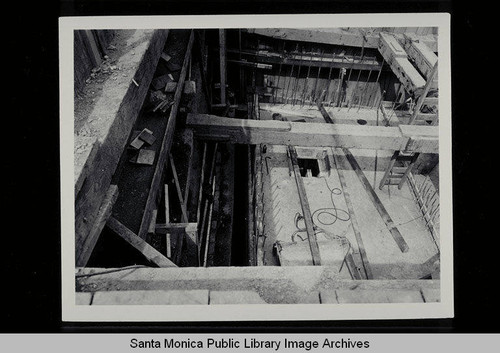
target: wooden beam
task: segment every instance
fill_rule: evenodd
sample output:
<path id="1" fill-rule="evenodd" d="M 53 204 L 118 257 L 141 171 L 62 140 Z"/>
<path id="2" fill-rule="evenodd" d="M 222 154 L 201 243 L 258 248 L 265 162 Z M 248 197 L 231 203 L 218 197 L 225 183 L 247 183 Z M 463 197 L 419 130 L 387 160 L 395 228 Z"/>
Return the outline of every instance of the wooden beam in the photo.
<path id="1" fill-rule="evenodd" d="M 338 162 L 336 158 L 336 153 L 332 154 L 336 168 L 342 188 L 344 197 L 348 210 L 351 222 L 357 243 L 358 244 L 359 256 L 361 260 L 364 272 L 365 279 L 373 279 L 373 275 L 367 256 L 362 237 L 360 232 L 359 227 L 352 202 L 349 194 L 345 177 L 343 170 L 340 167 Z"/>
<path id="2" fill-rule="evenodd" d="M 314 266 L 321 266 L 321 259 L 320 255 L 312 217 L 307 196 L 298 164 L 296 149 L 292 146 L 288 146 L 288 150 L 291 161 L 293 167 L 294 175 L 296 183 L 304 220 L 308 237 L 309 244 L 312 258 L 312 262 Z"/>
<path id="3" fill-rule="evenodd" d="M 351 153 L 347 148 L 341 148 L 351 166 L 355 172 L 373 204 L 379 213 L 397 244 L 402 252 L 407 252 L 409 248 L 407 244 L 392 220 L 370 183 L 364 174 L 361 168 L 354 157 Z M 329 124 L 333 124 L 334 120 L 329 117 L 328 121 L 333 121 Z"/>
<path id="4" fill-rule="evenodd" d="M 118 187 L 115 185 L 110 185 L 108 190 L 102 203 L 95 221 L 88 236 L 86 237 L 84 243 L 76 243 L 76 266 L 85 266 L 90 257 L 99 237 L 111 214 L 113 206 L 118 196 Z"/>
<path id="5" fill-rule="evenodd" d="M 188 67 L 191 55 L 191 51 L 194 38 L 194 33 L 192 29 L 191 31 L 184 58 L 183 65 L 180 74 L 176 91 L 174 95 L 174 102 L 170 112 L 166 129 L 162 141 L 162 143 L 154 173 L 145 208 L 138 235 L 140 238 L 145 238 L 151 215 L 152 210 L 155 206 L 156 201 L 167 157 L 169 155 L 175 129 L 176 123 L 176 119 Z"/>
<path id="6" fill-rule="evenodd" d="M 326 94 L 326 90 L 323 90 L 322 95 L 321 93 L 320 99 L 318 99 L 316 103 L 318 108 L 321 113 L 321 114 L 327 123 L 333 124 L 333 122 L 323 106 L 323 104 L 322 103 L 324 99 Z"/>
<path id="7" fill-rule="evenodd" d="M 422 92 L 426 83 L 425 79 L 424 79 L 408 60 L 407 54 L 396 38 L 390 34 L 384 33 L 380 33 L 380 37 L 379 50 L 386 61 L 391 67 L 393 71 L 408 93 L 419 96 Z"/>
<path id="8" fill-rule="evenodd" d="M 410 126 L 402 125 L 393 127 L 314 123 L 300 123 L 266 120 L 237 119 L 220 117 L 211 115 L 189 113 L 187 119 L 187 126 L 193 129 L 196 137 L 200 135 L 209 140 L 214 140 L 223 136 L 227 142 L 241 144 L 260 144 L 291 145 L 307 147 L 335 147 L 386 150 L 406 150 L 414 152 L 431 153 L 438 153 L 439 143 L 438 137 L 439 133 L 438 127 L 430 126 Z"/>
<path id="9" fill-rule="evenodd" d="M 380 199 L 372 187 L 370 183 L 364 174 L 361 168 L 349 150 L 344 148 L 343 151 L 352 167 L 362 184 L 370 199 L 382 218 L 393 238 L 402 252 L 406 252 L 410 249 L 399 231 L 395 225 Z"/>
<path id="10" fill-rule="evenodd" d="M 184 192 L 184 208 L 187 209 L 188 200 L 189 196 L 191 181 L 192 168 L 194 151 L 194 143 L 192 139 L 191 140 L 190 152 L 188 164 L 188 169 L 186 179 L 186 184 Z M 187 215 L 187 210 L 186 213 Z"/>
<path id="11" fill-rule="evenodd" d="M 174 263 L 150 245 L 144 240 L 135 234 L 129 229 L 116 219 L 111 216 L 106 224 L 106 226 L 119 236 L 141 253 L 147 260 L 153 263 L 159 267 L 177 267 Z"/>
<path id="12" fill-rule="evenodd" d="M 169 197 L 168 184 L 165 184 L 164 186 L 165 204 L 165 221 L 167 224 L 170 223 L 170 214 L 169 201 Z"/>
<path id="13" fill-rule="evenodd" d="M 435 53 L 423 42 L 418 40 L 417 36 L 413 34 L 404 34 L 404 40 L 401 41 L 408 55 L 415 63 L 419 70 L 423 73 L 424 77 L 428 80 L 431 76 L 432 70 L 438 59 Z M 436 79 L 437 75 L 433 78 Z"/>
<path id="14" fill-rule="evenodd" d="M 220 69 L 220 84 L 221 100 L 221 104 L 226 105 L 226 40 L 225 29 L 219 29 L 219 47 Z"/>
<path id="15" fill-rule="evenodd" d="M 363 41 L 365 41 L 364 48 L 377 48 L 379 39 L 378 35 L 366 35 L 364 39 L 363 33 L 356 28 L 349 29 L 335 28 L 329 28 L 328 30 L 316 29 L 301 29 L 279 28 L 257 28 L 255 29 L 247 29 L 247 33 L 253 33 L 278 39 L 283 40 L 310 42 L 335 45 L 339 45 L 359 47 L 363 47 Z"/>
<path id="16" fill-rule="evenodd" d="M 248 33 L 253 33 L 282 40 L 309 42 L 335 45 L 339 45 L 359 47 L 372 48 L 377 48 L 379 41 L 379 33 L 365 34 L 359 28 L 346 29 L 338 28 L 318 29 L 300 29 L 278 28 L 258 28 L 244 30 Z M 427 45 L 432 51 L 437 52 L 437 36 L 430 34 L 422 34 L 414 36 L 417 40 Z M 403 38 L 408 33 L 391 33 L 398 38 Z M 366 39 L 363 45 L 364 38 Z"/>
<path id="17" fill-rule="evenodd" d="M 156 209 L 152 211 L 152 215 L 149 228 L 148 229 L 148 233 L 152 234 L 155 233 L 155 229 L 157 216 L 158 210 Z"/>
<path id="18" fill-rule="evenodd" d="M 352 278 L 355 280 L 361 280 L 362 278 L 361 274 L 354 260 L 353 254 L 350 252 L 348 252 L 345 257 L 344 260 L 347 266 Z"/>
<path id="19" fill-rule="evenodd" d="M 267 51 L 255 51 L 247 50 L 241 53 L 251 58 L 252 56 L 255 62 L 232 60 L 228 60 L 228 62 L 237 62 L 249 66 L 265 69 L 270 65 L 272 69 L 272 64 L 305 66 L 310 64 L 311 67 L 330 68 L 344 68 L 347 66 L 356 70 L 379 70 L 383 67 L 381 62 L 376 59 L 378 58 L 365 58 L 362 60 L 358 57 L 345 55 L 332 57 L 331 55 L 328 56 L 308 55 L 292 52 L 285 56 L 279 53 L 275 53 Z M 240 52 L 237 50 L 231 49 L 227 49 L 227 52 L 235 54 Z"/>

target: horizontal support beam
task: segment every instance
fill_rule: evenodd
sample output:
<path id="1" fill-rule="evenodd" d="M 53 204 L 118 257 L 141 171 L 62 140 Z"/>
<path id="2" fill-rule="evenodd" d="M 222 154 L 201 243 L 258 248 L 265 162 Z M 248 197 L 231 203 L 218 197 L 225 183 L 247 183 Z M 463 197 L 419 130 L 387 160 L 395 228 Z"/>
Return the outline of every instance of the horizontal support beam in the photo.
<path id="1" fill-rule="evenodd" d="M 185 232 L 190 232 L 197 231 L 198 227 L 198 223 L 168 223 L 166 224 L 156 224 L 155 228 L 155 232 L 158 234 L 164 234 L 171 231 L 178 229 L 184 229 L 187 231 Z"/>
<path id="2" fill-rule="evenodd" d="M 439 132 L 438 127 L 428 126 L 407 126 L 403 125 L 396 127 L 345 125 L 337 124 L 288 122 L 269 120 L 254 120 L 225 118 L 212 115 L 189 113 L 187 119 L 187 126 L 193 129 L 195 136 L 201 136 L 208 140 L 224 138 L 227 142 L 239 144 L 260 144 L 291 145 L 307 147 L 335 147 L 386 150 L 405 150 L 426 153 L 438 153 L 438 138 Z"/>
<path id="3" fill-rule="evenodd" d="M 280 28 L 257 28 L 255 29 L 248 29 L 247 32 L 279 39 L 296 41 L 311 42 L 324 44 L 339 45 L 370 48 L 377 48 L 379 39 L 379 34 L 362 36 L 364 35 L 359 29 L 355 28 L 349 30 L 340 28 L 328 28 L 328 30 L 320 29 L 302 29 Z"/>
<path id="4" fill-rule="evenodd" d="M 307 53 L 288 53 L 284 55 L 277 53 L 265 51 L 256 51 L 246 50 L 240 53 L 243 55 L 254 57 L 254 60 L 260 63 L 269 64 L 278 64 L 300 66 L 306 66 L 326 68 L 351 68 L 357 70 L 380 70 L 382 63 L 375 58 L 362 58 L 345 55 L 341 56 L 339 55 L 332 57 L 332 55 L 322 55 Z M 239 54 L 240 52 L 234 49 L 228 49 L 228 53 L 235 54 Z"/>
<path id="5" fill-rule="evenodd" d="M 439 98 L 437 97 L 425 97 L 423 103 L 425 105 L 427 105 L 434 106 L 439 104 Z"/>
<path id="6" fill-rule="evenodd" d="M 255 29 L 247 29 L 246 32 L 274 38 L 282 40 L 309 42 L 325 44 L 350 46 L 354 47 L 377 48 L 379 41 L 379 31 L 371 33 L 362 33 L 358 28 L 347 29 L 339 28 L 317 29 L 300 29 L 278 28 L 259 28 Z M 403 40 L 405 35 L 413 35 L 413 38 L 425 44 L 432 52 L 437 52 L 437 35 L 431 34 L 424 35 L 420 34 L 413 34 L 408 31 L 404 33 L 396 33 L 384 29 L 385 32 L 390 33 L 399 39 Z"/>

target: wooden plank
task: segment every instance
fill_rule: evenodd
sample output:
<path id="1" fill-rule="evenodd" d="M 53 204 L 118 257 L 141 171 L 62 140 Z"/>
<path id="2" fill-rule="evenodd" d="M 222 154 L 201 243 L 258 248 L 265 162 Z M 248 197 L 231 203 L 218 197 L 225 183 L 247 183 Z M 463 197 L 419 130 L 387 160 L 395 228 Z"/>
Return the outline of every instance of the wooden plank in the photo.
<path id="1" fill-rule="evenodd" d="M 409 248 L 407 244 L 397 228 L 380 200 L 354 157 L 351 153 L 347 148 L 342 148 L 342 150 L 361 183 L 365 189 L 370 199 L 382 218 L 395 241 L 402 252 L 407 252 Z M 330 116 L 328 121 L 333 121 Z"/>
<path id="2" fill-rule="evenodd" d="M 424 75 L 427 80 L 430 78 L 434 65 L 437 63 L 438 59 L 435 53 L 423 42 L 419 41 L 415 35 L 411 34 L 404 34 L 404 40 L 401 41 L 408 55 L 415 63 L 418 68 Z"/>
<path id="3" fill-rule="evenodd" d="M 422 77 L 409 61 L 405 51 L 394 36 L 386 33 L 380 33 L 380 37 L 379 50 L 386 61 L 391 67 L 394 73 L 403 85 L 407 92 L 411 94 L 420 95 L 423 90 L 426 83 L 425 79 Z"/>
<path id="4" fill-rule="evenodd" d="M 284 40 L 311 42 L 324 44 L 339 45 L 370 48 L 377 48 L 379 39 L 378 35 L 370 35 L 368 34 L 364 37 L 362 32 L 355 28 L 349 29 L 336 28 L 320 29 L 301 29 L 279 28 L 257 28 L 255 29 L 246 29 L 247 32 Z"/>
<path id="5" fill-rule="evenodd" d="M 168 184 L 165 184 L 164 186 L 165 204 L 165 221 L 167 224 L 170 223 L 170 214 L 169 201 L 169 197 Z"/>
<path id="6" fill-rule="evenodd" d="M 189 113 L 187 119 L 187 126 L 193 129 L 196 135 L 203 134 L 204 138 L 209 139 L 225 135 L 228 142 L 242 144 L 262 144 L 291 145 L 307 147 L 335 147 L 386 150 L 402 150 L 406 149 L 413 152 L 438 153 L 439 142 L 438 137 L 439 133 L 438 127 L 430 126 L 411 126 L 411 129 L 405 129 L 403 125 L 396 127 L 351 125 L 344 124 L 304 123 L 287 122 L 272 120 L 255 120 L 226 118 L 210 115 Z M 415 141 L 408 145 L 411 140 Z"/>
<path id="7" fill-rule="evenodd" d="M 189 159 L 188 164 L 188 169 L 186 179 L 186 184 L 184 194 L 184 208 L 187 208 L 187 205 L 189 196 L 191 181 L 192 167 L 193 161 L 194 147 L 194 143 L 192 139 L 192 134 L 191 137 L 191 142 Z"/>
<path id="8" fill-rule="evenodd" d="M 429 121 L 433 121 L 438 118 L 438 115 L 435 113 L 421 113 L 421 112 L 416 114 L 416 119 L 419 120 Z"/>
<path id="9" fill-rule="evenodd" d="M 299 52 L 293 52 L 289 53 L 285 56 L 280 53 L 265 51 L 245 50 L 242 54 L 253 57 L 256 62 L 245 62 L 235 61 L 244 65 L 251 65 L 262 68 L 272 68 L 272 64 L 304 66 L 310 65 L 311 67 L 328 68 L 345 68 L 347 64 L 355 70 L 372 70 L 376 71 L 383 68 L 381 61 L 378 61 L 376 57 L 372 58 L 364 58 L 362 59 L 358 56 L 345 55 L 343 56 L 331 56 L 307 55 L 302 54 Z M 226 49 L 228 53 L 238 54 L 240 50 Z M 228 60 L 228 62 L 235 62 L 232 60 Z M 268 65 L 265 67 L 261 66 L 263 65 Z"/>
<path id="10" fill-rule="evenodd" d="M 98 214 L 89 234 L 83 243 L 76 243 L 76 266 L 85 266 L 90 257 L 99 237 L 111 214 L 113 206 L 118 196 L 119 191 L 117 185 L 110 185 L 105 197 L 99 209 Z"/>
<path id="11" fill-rule="evenodd" d="M 440 289 L 440 280 L 397 279 L 385 280 L 354 280 L 342 278 L 338 271 L 338 266 L 242 266 L 229 269 L 225 267 L 214 267 L 204 268 L 198 267 L 156 268 L 150 267 L 136 268 L 126 271 L 109 272 L 100 274 L 101 270 L 94 268 L 78 268 L 78 281 L 85 291 L 92 291 L 103 287 L 112 291 L 119 285 L 120 289 L 129 288 L 139 288 L 146 277 L 148 281 L 147 286 L 151 289 L 171 288 L 182 289 L 194 289 L 207 288 L 215 283 L 224 283 L 224 290 L 255 290 L 256 284 L 263 292 L 272 289 L 276 290 L 277 280 L 285 288 L 297 288 L 298 292 L 294 290 L 281 292 L 285 294 L 290 294 L 292 298 L 301 293 L 303 289 L 317 291 L 343 289 L 348 290 L 362 290 L 387 291 L 433 289 Z M 303 283 L 306 278 L 308 283 Z M 220 285 L 216 289 L 220 290 Z"/>
<path id="12" fill-rule="evenodd" d="M 355 280 L 359 280 L 363 278 L 360 271 L 359 272 L 359 268 L 354 260 L 353 254 L 350 252 L 348 252 L 345 257 L 344 261 L 346 264 L 350 273 L 352 278 Z"/>
<path id="13" fill-rule="evenodd" d="M 167 232 L 166 235 L 166 254 L 167 258 L 171 258 L 172 254 L 171 253 L 171 234 Z"/>
<path id="14" fill-rule="evenodd" d="M 142 254 L 146 259 L 155 264 L 159 267 L 176 267 L 176 265 L 166 257 L 154 248 L 141 238 L 135 234 L 129 229 L 116 219 L 111 216 L 105 225 L 118 235 Z"/>
<path id="15" fill-rule="evenodd" d="M 288 150 L 293 168 L 295 179 L 296 182 L 304 220 L 308 237 L 309 244 L 312 257 L 312 261 L 314 266 L 321 266 L 321 260 L 319 251 L 319 247 L 317 241 L 314 226 L 307 196 L 298 164 L 296 151 L 293 146 L 288 146 Z"/>
<path id="16" fill-rule="evenodd" d="M 156 209 L 152 211 L 152 215 L 150 225 L 148 231 L 149 234 L 155 233 L 156 220 L 157 216 L 157 211 Z"/>
<path id="17" fill-rule="evenodd" d="M 348 149 L 342 148 L 343 151 L 352 167 L 362 184 L 370 199 L 382 218 L 388 229 L 395 241 L 398 246 L 402 252 L 407 252 L 409 249 L 408 245 L 395 225 L 380 199 L 373 189 L 370 183 L 364 174 L 358 163 Z"/>
<path id="18" fill-rule="evenodd" d="M 219 29 L 219 49 L 220 71 L 220 80 L 221 104 L 226 105 L 226 40 L 225 29 Z"/>
<path id="19" fill-rule="evenodd" d="M 214 205 L 215 201 L 211 201 L 209 206 L 207 223 L 206 230 L 205 245 L 203 261 L 203 267 L 207 267 L 208 265 L 208 259 L 210 244 L 210 239 L 212 232 L 212 220 Z M 216 199 L 215 193 L 216 189 L 216 176 L 214 175 L 212 182 L 212 196 Z"/>
<path id="20" fill-rule="evenodd" d="M 437 97 L 425 97 L 423 101 L 424 106 L 425 105 L 436 106 L 439 104 L 439 98 Z"/>
<path id="21" fill-rule="evenodd" d="M 406 145 L 402 150 L 409 152 L 432 153 L 439 153 L 439 131 L 437 126 L 431 126 L 434 130 L 421 130 L 422 127 L 426 127 L 428 126 L 406 125 L 400 125 L 399 127 L 402 135 L 408 137 L 408 141 Z"/>
<path id="22" fill-rule="evenodd" d="M 344 198 L 345 199 L 353 229 L 358 246 L 359 253 L 364 271 L 365 279 L 373 279 L 372 271 L 367 256 L 362 237 L 360 232 L 359 227 L 350 195 L 348 189 L 343 170 L 339 166 L 339 164 L 336 158 L 336 153 L 333 153 L 334 162 L 336 167 L 337 172 L 342 187 Z"/>
<path id="23" fill-rule="evenodd" d="M 146 203 L 144 212 L 138 234 L 139 237 L 143 238 L 145 237 L 151 216 L 151 212 L 154 207 L 159 189 L 160 184 L 163 174 L 165 163 L 170 151 L 176 124 L 176 119 L 179 108 L 182 90 L 186 76 L 194 38 L 194 33 L 192 29 L 191 31 L 184 58 L 183 65 L 181 70 L 177 88 L 173 98 L 174 102 L 171 108 L 166 129 L 162 141 L 162 143 L 151 185 Z"/>
<path id="24" fill-rule="evenodd" d="M 178 229 L 185 229 L 187 233 L 188 232 L 196 231 L 198 228 L 198 223 L 194 223 L 193 222 L 189 223 L 174 223 L 156 224 L 155 228 L 155 232 L 159 234 L 165 234 L 170 231 L 172 231 Z"/>
<path id="25" fill-rule="evenodd" d="M 188 217 L 186 207 L 186 203 L 184 202 L 182 193 L 176 169 L 173 158 L 171 154 L 169 154 L 169 158 L 175 185 L 177 192 L 180 204 L 182 214 L 183 222 L 187 223 L 188 221 Z"/>
<path id="26" fill-rule="evenodd" d="M 316 103 L 318 108 L 326 122 L 330 124 L 333 124 L 333 121 L 328 114 L 323 106 L 322 101 L 323 103 L 326 94 L 326 90 L 323 90 L 320 99 L 318 99 Z"/>
<path id="27" fill-rule="evenodd" d="M 424 279 L 424 277 L 430 276 L 434 279 L 436 278 L 432 277 L 433 272 L 434 273 L 439 273 L 440 271 L 440 254 L 439 252 L 437 253 L 431 257 L 421 265 L 421 271 L 420 278 Z"/>

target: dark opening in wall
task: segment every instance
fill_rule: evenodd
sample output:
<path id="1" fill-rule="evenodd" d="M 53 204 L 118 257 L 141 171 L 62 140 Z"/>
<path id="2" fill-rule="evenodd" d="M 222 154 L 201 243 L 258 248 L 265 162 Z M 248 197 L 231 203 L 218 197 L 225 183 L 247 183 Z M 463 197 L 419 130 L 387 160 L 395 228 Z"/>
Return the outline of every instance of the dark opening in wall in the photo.
<path id="1" fill-rule="evenodd" d="M 320 172 L 319 167 L 318 160 L 316 159 L 306 159 L 298 158 L 297 161 L 299 166 L 300 172 L 302 177 L 307 177 L 308 175 L 308 170 L 312 171 L 311 172 L 312 177 L 318 177 Z"/>

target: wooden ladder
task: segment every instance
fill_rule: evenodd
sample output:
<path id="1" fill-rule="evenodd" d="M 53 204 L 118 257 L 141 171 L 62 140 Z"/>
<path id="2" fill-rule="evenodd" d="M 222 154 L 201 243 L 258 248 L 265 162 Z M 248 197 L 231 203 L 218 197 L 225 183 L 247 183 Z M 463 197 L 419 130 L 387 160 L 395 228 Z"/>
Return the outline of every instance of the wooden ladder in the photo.
<path id="1" fill-rule="evenodd" d="M 395 151 L 392 157 L 381 181 L 379 185 L 380 190 L 386 185 L 398 185 L 398 189 L 401 189 L 408 176 L 412 169 L 420 153 L 406 153 L 402 151 Z"/>
<path id="2" fill-rule="evenodd" d="M 436 62 L 425 85 L 424 90 L 422 94 L 418 99 L 415 106 L 414 110 L 409 122 L 410 125 L 414 124 L 417 125 L 428 125 L 430 122 L 430 125 L 435 126 L 438 124 L 438 100 L 437 91 L 438 93 L 437 84 L 437 80 L 435 80 L 438 64 Z M 423 107 L 428 107 L 431 112 L 427 111 L 422 111 Z"/>

